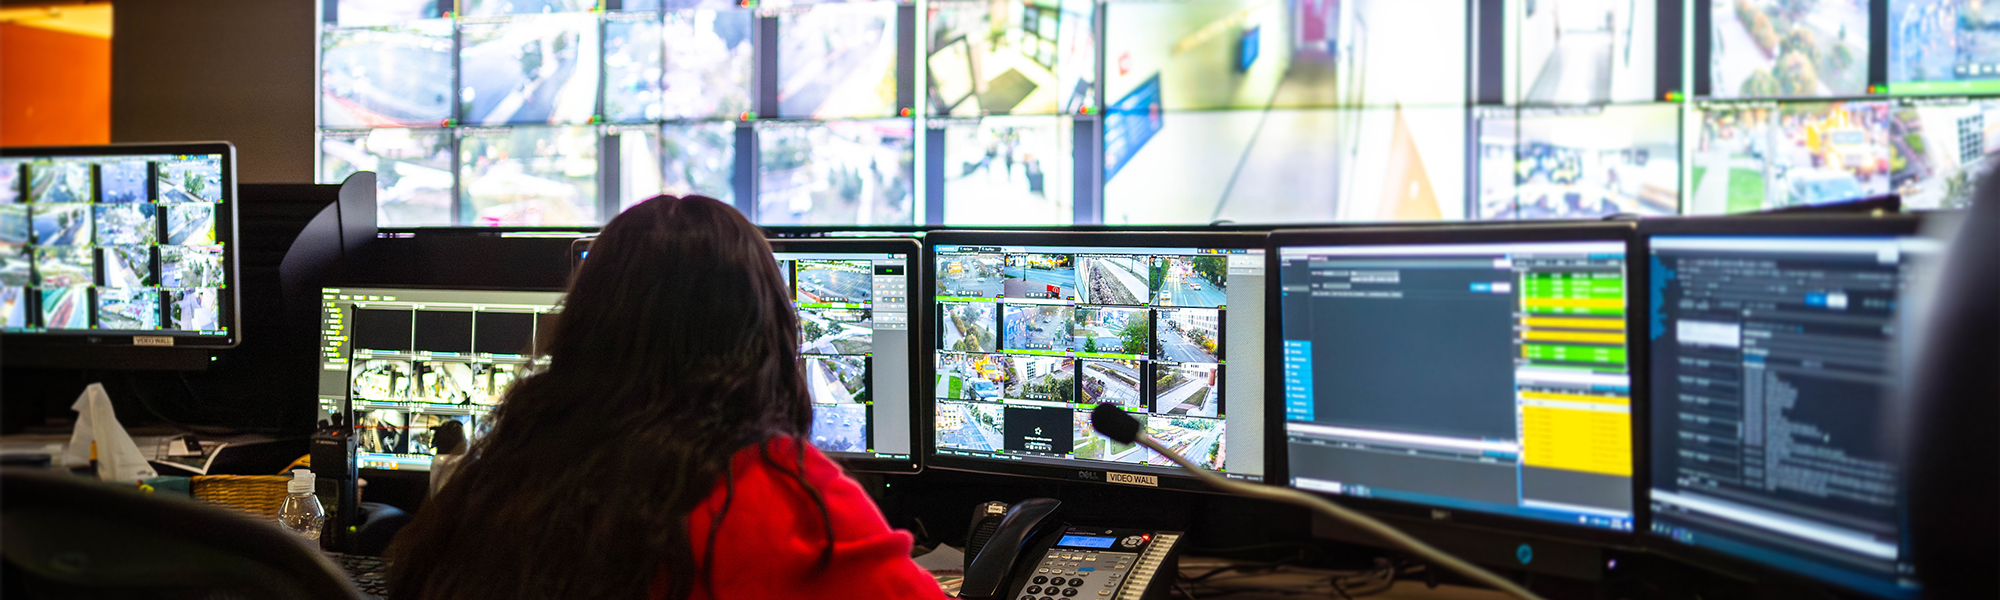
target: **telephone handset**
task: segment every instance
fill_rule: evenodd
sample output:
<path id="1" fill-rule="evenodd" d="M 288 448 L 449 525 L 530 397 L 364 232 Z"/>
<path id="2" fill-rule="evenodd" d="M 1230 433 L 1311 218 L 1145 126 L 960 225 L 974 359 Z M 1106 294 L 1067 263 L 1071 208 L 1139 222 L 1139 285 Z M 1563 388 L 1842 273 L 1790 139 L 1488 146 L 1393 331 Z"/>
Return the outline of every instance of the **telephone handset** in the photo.
<path id="1" fill-rule="evenodd" d="M 979 506 L 967 547 L 968 562 L 959 597 L 971 600 L 1151 600 L 1165 598 L 1176 577 L 1180 532 L 1094 527 L 1062 523 L 1056 514 L 1060 502 L 1046 498 L 1025 500 L 1010 507 L 993 502 Z M 996 528 L 991 526 L 990 514 L 1003 509 Z M 992 531 L 982 539 L 983 530 Z"/>

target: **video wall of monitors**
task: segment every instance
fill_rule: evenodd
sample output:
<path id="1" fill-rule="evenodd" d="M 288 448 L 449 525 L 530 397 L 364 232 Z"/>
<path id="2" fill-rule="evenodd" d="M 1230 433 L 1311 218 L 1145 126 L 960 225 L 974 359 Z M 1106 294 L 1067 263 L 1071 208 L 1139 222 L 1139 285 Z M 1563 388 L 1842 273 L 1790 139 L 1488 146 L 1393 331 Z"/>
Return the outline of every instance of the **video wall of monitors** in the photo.
<path id="1" fill-rule="evenodd" d="M 1896 193 L 1915 209 L 1963 207 L 1970 181 L 1987 166 L 1986 110 L 2000 100 L 2000 55 L 1982 3 L 1963 0 L 1591 0 L 1527 2 L 1492 0 L 1025 0 L 1021 3 L 756 0 L 322 0 L 319 179 L 334 183 L 359 170 L 377 171 L 383 224 L 389 227 L 599 225 L 627 206 L 659 193 L 713 195 L 768 225 L 1117 225 L 1547 219 L 1740 212 Z"/>

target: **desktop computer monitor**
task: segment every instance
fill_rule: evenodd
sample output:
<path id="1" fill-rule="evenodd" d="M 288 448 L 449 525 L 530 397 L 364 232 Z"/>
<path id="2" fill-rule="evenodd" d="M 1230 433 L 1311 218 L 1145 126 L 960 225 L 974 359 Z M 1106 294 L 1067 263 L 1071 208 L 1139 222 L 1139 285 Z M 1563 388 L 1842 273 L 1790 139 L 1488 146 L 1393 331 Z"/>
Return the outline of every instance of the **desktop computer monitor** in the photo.
<path id="1" fill-rule="evenodd" d="M 1916 219 L 1847 217 L 1693 220 L 1642 225 L 1650 257 L 1652 413 L 1649 541 L 1676 554 L 1745 561 L 1879 597 L 1917 597 L 1919 590 L 1910 555 L 1900 437 L 1891 425 L 1898 410 L 1898 335 L 1917 263 L 1938 249 L 1935 242 L 1916 236 Z"/>
<path id="2" fill-rule="evenodd" d="M 1340 497 L 1355 507 L 1388 514 L 1549 535 L 1590 543 L 1628 540 L 1636 523 L 1635 486 L 1639 358 L 1627 338 L 1636 330 L 1632 233 L 1631 224 L 1370 229 L 1272 234 L 1277 334 L 1270 351 L 1282 354 L 1273 385 L 1282 387 L 1284 443 L 1290 486 Z"/>
<path id="3" fill-rule="evenodd" d="M 1265 290 L 1264 233 L 1079 233 L 963 231 L 927 235 L 926 280 L 934 286 L 926 312 L 935 329 L 928 354 L 933 394 L 930 465 L 949 469 L 1189 489 L 1198 487 L 1181 469 L 1149 449 L 1105 439 L 1091 427 L 1090 412 L 1098 404 L 1114 404 L 1140 418 L 1148 434 L 1194 461 L 1236 478 L 1261 482 L 1266 475 L 1263 353 Z"/>
<path id="4" fill-rule="evenodd" d="M 236 198 L 234 148 L 225 142 L 0 149 L 0 327 L 7 344 L 83 344 L 102 345 L 232 347 L 240 337 L 235 216 Z"/>

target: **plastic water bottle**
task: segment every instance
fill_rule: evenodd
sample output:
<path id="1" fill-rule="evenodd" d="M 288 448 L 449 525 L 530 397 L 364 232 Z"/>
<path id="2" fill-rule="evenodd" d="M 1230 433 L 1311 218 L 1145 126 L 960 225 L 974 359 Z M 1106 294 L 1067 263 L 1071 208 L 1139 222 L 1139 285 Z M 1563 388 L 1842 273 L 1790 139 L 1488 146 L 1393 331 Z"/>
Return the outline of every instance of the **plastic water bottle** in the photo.
<path id="1" fill-rule="evenodd" d="M 311 471 L 303 469 L 292 470 L 293 478 L 288 484 L 288 494 L 279 510 L 278 521 L 282 527 L 312 541 L 319 539 L 326 516 L 326 511 L 314 492 L 315 478 Z"/>

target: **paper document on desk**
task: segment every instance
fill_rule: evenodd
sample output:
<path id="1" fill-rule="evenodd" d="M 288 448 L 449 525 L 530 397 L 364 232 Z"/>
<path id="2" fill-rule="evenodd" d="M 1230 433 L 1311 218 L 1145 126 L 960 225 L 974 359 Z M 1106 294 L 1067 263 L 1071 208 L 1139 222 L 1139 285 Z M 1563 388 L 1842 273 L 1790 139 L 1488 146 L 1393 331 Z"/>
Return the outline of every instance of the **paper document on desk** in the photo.
<path id="1" fill-rule="evenodd" d="M 100 383 L 91 383 L 71 407 L 79 415 L 64 460 L 65 466 L 72 468 L 87 466 L 91 458 L 92 444 L 97 446 L 97 471 L 101 481 L 134 482 L 157 475 L 116 416 L 107 394 Z"/>

